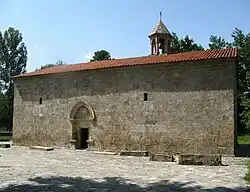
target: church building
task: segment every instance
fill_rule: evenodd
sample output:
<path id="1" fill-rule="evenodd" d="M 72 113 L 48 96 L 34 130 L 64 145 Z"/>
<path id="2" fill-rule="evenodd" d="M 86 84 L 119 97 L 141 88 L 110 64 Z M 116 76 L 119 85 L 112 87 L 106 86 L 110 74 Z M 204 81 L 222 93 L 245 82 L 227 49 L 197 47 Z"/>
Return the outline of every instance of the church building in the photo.
<path id="1" fill-rule="evenodd" d="M 227 49 L 196 51 L 181 53 L 171 53 L 171 42 L 173 37 L 161 19 L 149 36 L 151 48 L 150 54 L 146 56 L 57 66 L 43 69 L 13 77 L 14 85 L 13 139 L 13 144 L 30 146 L 32 145 L 47 146 L 94 150 L 100 151 L 145 150 L 151 153 L 159 153 L 178 154 L 182 153 L 217 154 L 215 153 L 234 155 L 235 151 L 237 124 L 237 104 L 236 99 L 238 82 L 236 78 L 237 64 L 237 49 L 231 48 Z"/>

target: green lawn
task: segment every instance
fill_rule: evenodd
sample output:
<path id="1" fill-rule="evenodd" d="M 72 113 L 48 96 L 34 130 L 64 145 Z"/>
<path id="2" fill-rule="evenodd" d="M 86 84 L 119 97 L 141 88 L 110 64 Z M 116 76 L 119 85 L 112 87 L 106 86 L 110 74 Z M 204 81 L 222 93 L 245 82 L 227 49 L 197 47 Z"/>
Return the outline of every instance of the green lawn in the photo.
<path id="1" fill-rule="evenodd" d="M 10 136 L 4 136 L 0 135 L 0 141 L 8 141 L 12 139 L 12 137 Z"/>
<path id="2" fill-rule="evenodd" d="M 247 136 L 238 136 L 238 143 L 241 144 L 250 144 L 250 135 L 245 135 Z"/>

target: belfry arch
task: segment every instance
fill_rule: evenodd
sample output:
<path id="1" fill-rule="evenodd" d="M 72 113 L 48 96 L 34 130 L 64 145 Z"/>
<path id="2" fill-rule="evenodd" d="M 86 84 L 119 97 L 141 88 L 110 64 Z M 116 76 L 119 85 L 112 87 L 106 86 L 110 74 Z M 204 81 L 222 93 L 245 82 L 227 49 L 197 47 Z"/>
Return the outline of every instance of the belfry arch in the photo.
<path id="1" fill-rule="evenodd" d="M 76 149 L 87 149 L 91 140 L 91 136 L 90 132 L 91 130 L 91 126 L 94 120 L 96 119 L 94 111 L 91 105 L 86 102 L 78 102 L 73 107 L 70 112 L 69 118 L 71 123 L 72 130 L 71 143 L 75 148 Z"/>

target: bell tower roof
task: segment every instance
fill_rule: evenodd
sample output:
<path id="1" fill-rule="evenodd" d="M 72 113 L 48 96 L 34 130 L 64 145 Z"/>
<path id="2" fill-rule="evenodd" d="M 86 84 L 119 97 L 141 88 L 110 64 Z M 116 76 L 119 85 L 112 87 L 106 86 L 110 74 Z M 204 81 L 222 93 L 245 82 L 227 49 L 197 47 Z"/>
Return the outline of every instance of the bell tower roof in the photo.
<path id="1" fill-rule="evenodd" d="M 151 49 L 151 55 L 168 54 L 171 52 L 171 42 L 173 38 L 173 37 L 163 22 L 161 16 L 162 18 L 162 14 L 160 11 L 160 19 L 157 25 L 153 30 L 148 37 L 149 37 L 150 41 Z"/>
<path id="2" fill-rule="evenodd" d="M 163 22 L 161 17 L 162 15 L 161 11 L 160 14 L 160 19 L 157 25 L 152 31 L 149 36 L 149 37 L 154 35 L 157 34 L 164 34 L 171 35 L 171 34 Z"/>

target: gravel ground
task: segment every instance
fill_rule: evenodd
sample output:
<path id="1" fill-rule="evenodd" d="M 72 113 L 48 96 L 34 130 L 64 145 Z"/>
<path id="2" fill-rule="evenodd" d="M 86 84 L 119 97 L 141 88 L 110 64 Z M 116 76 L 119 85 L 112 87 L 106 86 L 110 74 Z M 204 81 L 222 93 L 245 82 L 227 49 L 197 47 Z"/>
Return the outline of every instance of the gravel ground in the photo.
<path id="1" fill-rule="evenodd" d="M 189 166 L 179 165 L 175 162 L 171 163 L 159 162 L 151 162 L 148 157 L 126 157 L 115 155 L 96 154 L 88 151 L 57 149 L 47 152 L 43 151 L 31 150 L 26 147 L 21 147 L 13 146 L 12 148 L 6 149 L 0 149 L 0 191 L 25 191 L 67 191 L 99 191 L 103 192 L 108 191 L 112 192 L 143 191 L 153 192 L 158 191 L 163 192 L 182 191 L 186 192 L 191 191 L 207 191 L 211 192 L 218 191 L 245 191 L 246 185 L 243 178 L 247 170 L 245 158 L 240 158 L 224 157 L 223 162 L 227 166 L 212 167 L 214 166 Z"/>

